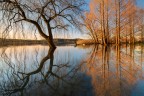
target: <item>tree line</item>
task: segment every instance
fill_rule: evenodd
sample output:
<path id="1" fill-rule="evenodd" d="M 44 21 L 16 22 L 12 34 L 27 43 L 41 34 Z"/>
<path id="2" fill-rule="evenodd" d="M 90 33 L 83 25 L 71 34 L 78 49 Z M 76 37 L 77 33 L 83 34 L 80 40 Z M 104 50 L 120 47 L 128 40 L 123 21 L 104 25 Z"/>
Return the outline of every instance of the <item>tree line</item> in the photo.
<path id="1" fill-rule="evenodd" d="M 122 42 L 128 43 L 127 42 L 131 43 L 135 43 L 136 41 L 136 34 L 139 34 L 137 39 L 142 39 L 139 41 L 143 41 L 144 22 L 144 10 L 136 5 L 136 0 L 91 0 L 89 5 L 90 9 L 89 12 L 86 12 L 84 20 L 86 28 L 87 28 L 89 32 L 88 33 L 91 38 L 97 43 L 105 44 L 112 43 L 119 44 Z"/>
<path id="2" fill-rule="evenodd" d="M 47 39 L 48 45 L 52 48 L 56 48 L 53 36 L 54 32 L 59 32 L 62 30 L 68 31 L 66 30 L 70 29 L 75 28 L 81 29 L 81 25 L 85 25 L 85 26 L 89 32 L 88 33 L 91 38 L 97 43 L 100 43 L 105 45 L 109 43 L 113 43 L 120 44 L 121 42 L 125 42 L 134 43 L 136 39 L 136 35 L 137 33 L 141 33 L 139 37 L 141 40 L 139 41 L 143 41 L 144 21 L 144 10 L 138 7 L 137 8 L 136 1 L 134 0 L 90 0 L 89 8 L 90 10 L 85 12 L 86 2 L 85 0 L 0 0 L 0 20 L 5 28 L 4 32 L 1 34 L 5 36 L 3 37 L 8 36 L 10 31 L 16 29 L 19 33 L 22 32 L 22 34 L 28 34 L 32 32 L 27 33 L 22 30 L 24 29 L 29 30 L 33 30 L 37 33 L 39 33 L 46 41 Z"/>

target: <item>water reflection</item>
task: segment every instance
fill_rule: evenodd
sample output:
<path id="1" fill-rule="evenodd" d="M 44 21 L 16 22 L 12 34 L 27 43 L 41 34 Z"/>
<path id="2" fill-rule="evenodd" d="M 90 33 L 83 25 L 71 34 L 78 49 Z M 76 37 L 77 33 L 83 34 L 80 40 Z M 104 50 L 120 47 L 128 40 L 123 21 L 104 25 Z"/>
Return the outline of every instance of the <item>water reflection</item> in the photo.
<path id="1" fill-rule="evenodd" d="M 122 46 L 97 46 L 92 50 L 94 50 L 91 54 L 89 58 L 88 57 L 87 62 L 83 70 L 85 71 L 86 70 L 87 75 L 91 77 L 92 78 L 91 83 L 92 81 L 93 91 L 96 96 L 143 96 L 144 94 L 143 90 L 144 88 L 144 84 L 143 80 L 144 76 L 143 71 L 143 55 L 142 46 L 124 45 Z"/>
<path id="2" fill-rule="evenodd" d="M 111 46 L 113 45 L 107 46 L 98 45 L 94 46 L 79 46 L 75 47 L 71 46 L 61 46 L 54 50 L 50 49 L 46 46 L 29 46 L 7 47 L 2 47 L 0 50 L 1 57 L 0 60 L 0 96 L 144 96 L 143 88 L 144 90 L 144 75 L 143 71 L 144 69 L 143 65 L 144 61 L 143 59 L 143 55 L 144 48 L 140 45 L 133 45 Z"/>
<path id="3" fill-rule="evenodd" d="M 86 92 L 86 91 L 90 92 L 90 91 L 86 89 L 90 86 L 83 87 L 85 81 L 89 80 L 87 79 L 88 80 L 83 79 L 86 78 L 85 74 L 84 74 L 79 71 L 82 65 L 78 62 L 81 62 L 82 57 L 83 56 L 78 56 L 81 57 L 81 58 L 76 58 L 79 60 L 74 59 L 75 53 L 71 55 L 71 49 L 73 49 L 72 52 L 75 51 L 78 53 L 84 54 L 83 50 L 78 52 L 76 51 L 79 50 L 72 47 L 65 47 L 61 48 L 59 47 L 56 51 L 51 49 L 45 50 L 47 49 L 42 47 L 38 48 L 36 47 L 31 48 L 33 49 L 36 48 L 35 50 L 32 50 L 28 48 L 21 47 L 17 48 L 5 48 L 1 49 L 1 66 L 3 66 L 3 68 L 1 68 L 1 74 L 0 81 L 1 79 L 0 88 L 0 95 L 8 96 L 12 95 L 13 96 L 60 96 L 80 96 Z M 33 57 L 30 57 L 33 54 L 35 58 L 34 60 Z M 61 52 L 62 48 L 65 53 Z M 41 60 L 38 58 L 42 58 Z M 41 57 L 45 56 L 44 57 L 44 58 Z M 56 61 L 56 62 L 53 61 L 57 60 Z M 55 52 L 56 54 L 53 53 Z"/>

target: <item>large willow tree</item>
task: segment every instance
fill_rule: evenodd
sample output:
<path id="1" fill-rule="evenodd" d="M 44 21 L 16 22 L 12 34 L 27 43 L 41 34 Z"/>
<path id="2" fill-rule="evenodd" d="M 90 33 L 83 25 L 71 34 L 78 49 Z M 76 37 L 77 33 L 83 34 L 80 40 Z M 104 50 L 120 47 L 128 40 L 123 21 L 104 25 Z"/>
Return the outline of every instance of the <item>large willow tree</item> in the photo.
<path id="1" fill-rule="evenodd" d="M 53 41 L 53 29 L 65 29 L 70 25 L 78 26 L 80 24 L 78 24 L 80 20 L 78 20 L 78 18 L 80 15 L 82 11 L 81 9 L 83 4 L 84 4 L 84 0 L 0 0 L 0 9 L 2 16 L 2 20 L 8 22 L 7 29 L 11 26 L 11 27 L 14 25 L 23 25 L 27 24 L 27 26 L 32 24 L 38 31 L 40 35 L 48 41 L 48 45 L 53 48 L 55 48 L 55 45 Z"/>

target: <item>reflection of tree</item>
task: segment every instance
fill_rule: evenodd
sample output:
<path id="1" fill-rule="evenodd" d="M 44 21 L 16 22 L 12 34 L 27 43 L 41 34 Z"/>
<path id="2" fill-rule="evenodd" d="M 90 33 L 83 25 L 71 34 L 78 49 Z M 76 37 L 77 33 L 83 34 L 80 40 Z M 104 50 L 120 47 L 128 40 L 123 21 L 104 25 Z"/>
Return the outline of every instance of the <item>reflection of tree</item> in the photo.
<path id="1" fill-rule="evenodd" d="M 36 96 L 41 96 L 39 95 L 45 96 L 49 95 L 50 96 L 66 96 L 72 94 L 74 95 L 72 96 L 79 96 L 75 94 L 79 94 L 81 89 L 85 89 L 84 88 L 82 85 L 83 77 L 85 75 L 79 74 L 78 75 L 79 68 L 80 70 L 81 65 L 75 66 L 75 68 L 69 69 L 67 72 L 66 69 L 70 66 L 67 64 L 61 64 L 55 65 L 54 62 L 54 51 L 56 50 L 50 49 L 47 55 L 42 59 L 40 63 L 38 62 L 40 61 L 35 61 L 38 63 L 38 67 L 34 70 L 29 72 L 25 68 L 28 65 L 24 65 L 24 68 L 25 69 L 19 68 L 23 66 L 18 64 L 16 67 L 11 61 L 10 58 L 6 53 L 7 52 L 3 51 L 2 57 L 7 65 L 9 66 L 9 71 L 6 73 L 4 74 L 3 72 L 3 78 L 4 78 L 2 83 L 0 83 L 0 94 L 5 96 L 6 95 L 20 95 L 25 96 L 29 95 Z M 14 53 L 14 55 L 18 62 L 20 61 L 20 60 L 21 59 L 16 57 L 18 56 L 17 53 Z M 21 55 L 25 55 L 22 57 L 26 57 L 26 51 L 22 51 L 25 52 Z M 38 58 L 38 50 L 36 50 L 36 58 Z M 82 92 L 86 93 L 86 90 L 82 90 Z M 22 63 L 26 61 L 23 58 L 24 61 L 21 61 L 21 64 Z M 48 64 L 50 65 L 46 66 L 48 62 Z M 19 54 L 20 57 L 21 57 L 20 55 L 22 54 Z"/>
<path id="2" fill-rule="evenodd" d="M 98 96 L 124 96 L 128 96 L 131 94 L 132 88 L 134 88 L 137 83 L 137 79 L 143 79 L 143 71 L 142 66 L 143 68 L 142 61 L 143 53 L 141 52 L 136 53 L 135 48 L 137 47 L 128 45 L 116 46 L 109 45 L 109 46 L 96 45 L 95 47 L 91 48 L 92 52 L 87 60 L 81 64 L 75 65 L 70 66 L 71 61 L 67 62 L 67 59 L 71 59 L 71 54 L 65 56 L 69 57 L 65 59 L 63 55 L 54 54 L 54 50 L 49 49 L 49 51 L 45 50 L 41 52 L 46 55 L 40 57 L 39 53 L 40 49 L 39 48 L 35 49 L 35 54 L 33 59 L 37 58 L 34 63 L 32 59 L 29 59 L 33 62 L 27 62 L 27 56 L 30 51 L 22 49 L 23 54 L 10 50 L 11 53 L 7 52 L 8 48 L 4 48 L 1 56 L 3 60 L 8 66 L 6 71 L 0 69 L 1 73 L 0 82 L 1 80 L 0 87 L 0 95 L 10 95 L 39 96 L 53 96 L 84 96 L 87 94 L 92 94 L 89 96 L 94 96 L 91 90 L 93 87 L 93 92 Z M 12 62 L 13 60 L 11 56 L 14 56 L 16 59 Z M 56 56 L 62 56 L 62 58 L 56 58 Z M 29 67 L 28 64 L 30 65 L 31 69 L 26 69 Z M 83 67 L 82 71 L 86 71 L 84 73 L 80 71 Z M 58 64 L 54 61 L 59 61 Z M 48 54 L 44 53 L 48 52 Z M 62 59 L 64 60 L 57 60 Z M 86 76 L 85 73 L 86 72 Z"/>
<path id="3" fill-rule="evenodd" d="M 15 77 L 19 77 L 20 80 L 15 82 L 14 82 L 10 80 L 10 84 L 11 83 L 10 85 L 16 85 L 18 86 L 9 86 L 12 87 L 17 87 L 15 88 L 5 89 L 5 87 L 9 87 L 4 85 L 4 87 L 3 85 L 4 91 L 7 93 L 5 94 L 10 94 L 10 95 L 14 93 L 21 92 L 23 91 L 26 86 L 27 86 L 32 75 L 36 74 L 40 72 L 41 72 L 42 69 L 45 63 L 49 58 L 50 60 L 50 67 L 49 71 L 50 73 L 52 69 L 51 69 L 53 65 L 52 66 L 53 62 L 53 57 L 54 49 L 50 49 L 46 57 L 43 58 L 40 63 L 39 67 L 35 70 L 31 72 L 27 73 L 23 73 L 21 72 L 15 73 L 17 72 L 11 73 L 13 74 L 15 79 L 17 78 Z M 20 85 L 18 84 L 19 85 L 15 84 L 16 83 L 19 83 L 20 81 Z M 13 72 L 14 70 L 14 68 L 12 67 L 10 68 L 13 68 Z M 4 60 L 7 61 L 7 59 Z M 7 58 L 6 54 L 5 55 Z M 14 54 L 16 54 L 15 52 Z M 12 84 L 13 82 L 14 84 Z"/>
<path id="4" fill-rule="evenodd" d="M 95 49 L 90 56 L 90 58 L 88 58 L 86 66 L 87 72 L 88 75 L 92 77 L 92 80 L 93 90 L 96 95 L 97 96 L 130 96 L 132 89 L 136 83 L 138 79 L 138 78 L 142 78 L 141 73 L 140 73 L 142 69 L 137 63 L 135 60 L 136 54 L 134 54 L 134 46 L 129 46 L 124 47 L 120 46 L 103 46 L 99 45 L 94 48 Z M 128 47 L 128 50 L 127 48 Z"/>

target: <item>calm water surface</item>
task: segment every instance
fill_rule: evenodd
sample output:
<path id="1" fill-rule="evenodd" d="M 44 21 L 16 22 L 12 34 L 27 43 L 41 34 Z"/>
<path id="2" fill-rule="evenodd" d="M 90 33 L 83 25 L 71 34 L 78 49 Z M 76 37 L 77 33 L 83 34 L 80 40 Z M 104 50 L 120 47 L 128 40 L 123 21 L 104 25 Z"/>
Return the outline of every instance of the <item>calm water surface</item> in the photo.
<path id="1" fill-rule="evenodd" d="M 99 45 L 95 46 L 76 46 L 78 47 L 70 46 L 58 46 L 56 50 L 52 50 L 45 46 L 37 45 L 32 46 L 20 46 L 0 47 L 0 96 L 144 96 L 144 46 L 140 45 L 136 45 L 132 46 L 128 45 L 123 45 L 119 47 L 117 46 L 107 46 L 107 47 Z"/>

